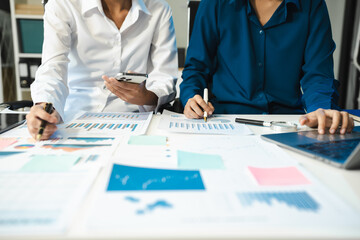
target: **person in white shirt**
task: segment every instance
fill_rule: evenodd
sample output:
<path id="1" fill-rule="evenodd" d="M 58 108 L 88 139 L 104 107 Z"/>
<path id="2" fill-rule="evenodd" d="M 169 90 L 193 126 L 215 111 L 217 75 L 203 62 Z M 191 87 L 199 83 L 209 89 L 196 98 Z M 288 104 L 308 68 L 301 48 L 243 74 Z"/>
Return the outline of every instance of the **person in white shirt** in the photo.
<path id="1" fill-rule="evenodd" d="M 108 112 L 157 111 L 158 107 L 173 100 L 176 93 L 175 87 L 178 68 L 176 41 L 171 9 L 165 0 L 51 0 L 46 5 L 44 17 L 44 39 L 42 59 L 42 63 L 37 72 L 35 80 L 31 87 L 31 95 L 35 104 L 27 116 L 27 123 L 30 134 L 36 138 L 42 119 L 48 122 L 41 139 L 48 139 L 56 130 L 56 123 L 69 120 L 81 111 Z M 117 81 L 113 76 L 120 72 L 129 72 L 148 73 L 148 79 L 143 84 L 135 84 Z M 53 102 L 54 110 L 51 115 L 45 112 L 43 108 L 46 102 Z"/>

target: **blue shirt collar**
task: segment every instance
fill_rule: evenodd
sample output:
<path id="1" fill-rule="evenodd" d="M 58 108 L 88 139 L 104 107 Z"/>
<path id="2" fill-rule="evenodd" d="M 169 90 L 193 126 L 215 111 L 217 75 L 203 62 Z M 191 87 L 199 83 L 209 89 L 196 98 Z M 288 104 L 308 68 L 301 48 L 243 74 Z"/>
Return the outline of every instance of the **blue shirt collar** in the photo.
<path id="1" fill-rule="evenodd" d="M 293 3 L 297 8 L 298 10 L 302 9 L 300 7 L 300 1 L 298 0 L 284 0 L 285 1 L 285 5 L 288 6 L 289 3 Z M 250 1 L 251 0 L 247 0 L 247 13 L 248 15 L 251 14 L 252 10 L 252 7 Z M 287 13 L 287 7 L 286 9 L 286 15 Z"/>

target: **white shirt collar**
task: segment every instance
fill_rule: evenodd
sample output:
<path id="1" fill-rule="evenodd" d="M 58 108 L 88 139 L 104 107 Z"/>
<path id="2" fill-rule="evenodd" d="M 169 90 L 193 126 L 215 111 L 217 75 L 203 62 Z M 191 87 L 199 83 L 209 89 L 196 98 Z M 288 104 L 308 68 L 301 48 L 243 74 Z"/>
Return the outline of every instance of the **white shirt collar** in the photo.
<path id="1" fill-rule="evenodd" d="M 82 0 L 81 7 L 81 12 L 83 16 L 89 11 L 95 8 L 98 8 L 100 12 L 104 14 L 101 2 L 101 0 Z"/>
<path id="2" fill-rule="evenodd" d="M 132 0 L 132 7 L 135 9 L 133 10 L 138 9 L 140 11 L 141 11 L 149 15 L 151 15 L 150 11 L 147 8 L 143 0 Z"/>
<path id="3" fill-rule="evenodd" d="M 82 7 L 81 11 L 82 15 L 84 15 L 89 11 L 95 8 L 98 8 L 99 12 L 100 11 L 103 15 L 104 13 L 102 5 L 101 0 L 82 0 Z M 132 0 L 132 6 L 133 10 L 136 10 L 141 11 L 149 15 L 151 15 L 150 11 L 148 9 L 145 4 L 143 0 Z"/>

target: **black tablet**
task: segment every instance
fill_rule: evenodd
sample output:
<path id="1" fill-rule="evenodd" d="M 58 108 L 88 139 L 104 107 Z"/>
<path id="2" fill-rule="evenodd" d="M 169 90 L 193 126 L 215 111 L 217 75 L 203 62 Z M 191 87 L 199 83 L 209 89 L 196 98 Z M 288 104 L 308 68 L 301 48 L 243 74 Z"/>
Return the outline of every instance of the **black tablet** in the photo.
<path id="1" fill-rule="evenodd" d="M 19 126 L 25 122 L 26 114 L 21 113 L 0 113 L 0 134 L 4 133 L 5 132 L 18 126 Z"/>

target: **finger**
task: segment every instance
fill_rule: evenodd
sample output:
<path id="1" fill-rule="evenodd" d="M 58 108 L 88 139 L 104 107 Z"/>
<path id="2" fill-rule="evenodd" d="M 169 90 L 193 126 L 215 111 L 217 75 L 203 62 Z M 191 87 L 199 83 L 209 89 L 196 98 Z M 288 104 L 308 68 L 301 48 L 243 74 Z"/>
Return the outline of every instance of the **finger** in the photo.
<path id="1" fill-rule="evenodd" d="M 209 105 L 210 111 L 209 110 L 208 115 L 212 115 L 215 110 L 215 109 L 211 102 L 208 102 L 208 107 Z"/>
<path id="2" fill-rule="evenodd" d="M 194 111 L 197 115 L 198 117 L 197 118 L 203 117 L 204 112 L 203 111 L 195 100 L 193 100 L 189 102 L 189 105 L 193 112 Z"/>
<path id="3" fill-rule="evenodd" d="M 350 120 L 349 122 L 349 114 L 347 112 L 343 111 L 342 111 L 338 114 L 341 116 L 342 120 L 342 122 L 340 132 L 341 134 L 345 134 L 348 130 Z"/>
<path id="4" fill-rule="evenodd" d="M 109 77 L 105 75 L 103 76 L 102 77 L 104 81 L 104 83 L 107 87 L 108 89 L 108 86 L 117 87 L 121 86 L 121 81 L 116 80 L 114 77 Z"/>
<path id="5" fill-rule="evenodd" d="M 347 129 L 347 133 L 351 133 L 354 127 L 354 122 L 353 118 L 349 116 L 349 124 Z"/>
<path id="6" fill-rule="evenodd" d="M 196 100 L 197 105 L 201 107 L 203 109 L 202 113 L 203 111 L 210 112 L 211 110 L 211 109 L 208 105 L 200 95 L 195 95 L 194 98 L 195 102 Z M 202 114 L 204 113 L 200 114 L 200 116 L 204 115 Z M 197 112 L 198 114 L 200 113 L 198 112 Z"/>
<path id="7" fill-rule="evenodd" d="M 308 123 L 309 121 L 309 120 L 306 115 L 304 115 L 300 117 L 299 120 L 300 125 L 302 125 L 302 126 Z"/>
<path id="8" fill-rule="evenodd" d="M 53 116 L 51 116 L 43 110 L 41 105 L 36 105 L 31 108 L 30 113 L 26 115 L 27 124 L 29 132 L 32 134 L 36 132 L 39 128 L 43 119 L 47 119 L 47 117 L 51 117 L 50 120 L 49 119 L 47 120 L 52 121 L 51 118 L 55 117 Z M 40 117 L 43 115 L 45 115 L 45 117 Z"/>
<path id="9" fill-rule="evenodd" d="M 200 118 L 204 115 L 201 114 L 203 114 L 201 110 L 194 99 L 195 98 L 190 98 L 192 99 L 189 99 L 186 105 L 188 112 L 188 113 L 191 117 L 192 118 Z M 195 107 L 195 108 L 197 107 L 201 112 L 200 116 L 193 108 Z"/>
<path id="10" fill-rule="evenodd" d="M 117 96 L 120 97 L 120 95 L 125 95 L 126 93 L 126 91 L 120 87 L 111 83 L 107 82 L 105 82 L 105 85 L 107 89 Z"/>
<path id="11" fill-rule="evenodd" d="M 318 121 L 316 111 L 309 113 L 300 117 L 299 122 L 300 120 L 300 124 L 302 124 L 312 128 L 318 126 Z"/>
<path id="12" fill-rule="evenodd" d="M 47 113 L 41 105 L 37 105 L 35 106 L 34 107 L 32 113 L 33 114 L 35 118 L 37 118 L 41 120 L 44 120 L 50 123 L 57 123 L 58 120 L 57 117 L 49 113 Z"/>
<path id="13" fill-rule="evenodd" d="M 318 125 L 318 130 L 319 134 L 324 134 L 325 132 L 326 116 L 326 115 L 323 109 L 319 109 L 315 111 L 317 119 Z"/>
<path id="14" fill-rule="evenodd" d="M 50 138 L 55 132 L 57 129 L 56 125 L 52 124 L 47 124 L 49 125 L 46 125 L 45 129 L 41 138 L 41 140 L 45 140 Z"/>
<path id="15" fill-rule="evenodd" d="M 37 117 L 49 123 L 56 124 L 58 121 L 57 117 L 48 113 L 44 111 L 45 112 L 40 112 L 38 116 Z"/>
<path id="16" fill-rule="evenodd" d="M 196 119 L 200 117 L 194 112 L 190 106 L 189 101 L 188 102 L 185 107 L 184 109 L 184 113 L 187 118 Z"/>
<path id="17" fill-rule="evenodd" d="M 332 134 L 334 134 L 339 126 L 342 116 L 339 111 L 334 111 L 328 112 L 330 111 L 324 111 L 328 113 L 325 115 L 329 116 L 330 119 L 332 119 L 332 121 L 329 131 Z M 346 120 L 346 124 L 347 126 L 347 122 Z M 344 130 L 345 131 L 346 127 Z"/>
<path id="18" fill-rule="evenodd" d="M 108 76 L 107 75 L 103 75 L 102 78 L 105 82 L 106 82 L 110 81 Z"/>
<path id="19" fill-rule="evenodd" d="M 123 82 L 119 82 L 119 85 L 118 86 L 128 91 L 135 91 L 133 90 L 137 91 L 140 87 L 146 87 L 144 86 L 146 85 L 142 84 L 143 85 L 135 83 Z"/>

